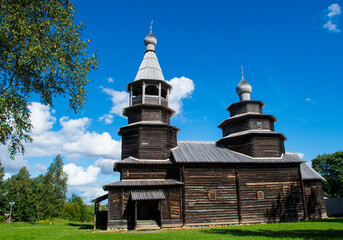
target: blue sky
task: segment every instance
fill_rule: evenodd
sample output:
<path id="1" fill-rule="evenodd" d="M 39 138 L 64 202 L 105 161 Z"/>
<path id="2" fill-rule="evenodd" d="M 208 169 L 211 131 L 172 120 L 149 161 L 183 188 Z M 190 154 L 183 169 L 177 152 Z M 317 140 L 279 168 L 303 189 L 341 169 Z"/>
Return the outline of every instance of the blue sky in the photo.
<path id="1" fill-rule="evenodd" d="M 178 111 L 171 123 L 181 129 L 177 140 L 216 141 L 221 137 L 221 130 L 216 126 L 230 116 L 225 107 L 238 100 L 235 89 L 240 80 L 240 66 L 244 65 L 244 77 L 253 87 L 252 99 L 265 102 L 264 113 L 273 115 L 279 120 L 275 125 L 276 131 L 283 133 L 289 140 L 285 142 L 286 152 L 299 152 L 307 162 L 318 155 L 342 150 L 343 125 L 342 100 L 343 76 L 342 59 L 343 53 L 342 40 L 343 22 L 341 10 L 343 1 L 167 1 L 83 1 L 74 1 L 77 7 L 76 22 L 85 21 L 84 38 L 92 40 L 92 49 L 97 51 L 100 63 L 99 69 L 92 72 L 87 76 L 93 81 L 87 86 L 88 98 L 84 110 L 77 115 L 69 111 L 66 99 L 57 98 L 53 107 L 43 106 L 32 99 L 33 133 L 34 143 L 26 146 L 27 150 L 24 156 L 18 155 L 15 161 L 10 161 L 4 147 L 0 147 L 0 156 L 8 176 L 16 174 L 21 166 L 27 166 L 32 176 L 36 176 L 44 171 L 56 154 L 61 153 L 70 176 L 69 193 L 75 192 L 87 200 L 102 194 L 101 185 L 118 179 L 119 175 L 111 171 L 113 161 L 120 159 L 120 137 L 117 133 L 118 128 L 127 124 L 127 119 L 120 116 L 121 108 L 127 104 L 126 83 L 133 81 L 143 57 L 145 48 L 143 41 L 149 30 L 150 21 L 154 19 L 153 32 L 158 41 L 156 48 L 159 61 L 165 78 L 174 85 L 173 105 Z"/>

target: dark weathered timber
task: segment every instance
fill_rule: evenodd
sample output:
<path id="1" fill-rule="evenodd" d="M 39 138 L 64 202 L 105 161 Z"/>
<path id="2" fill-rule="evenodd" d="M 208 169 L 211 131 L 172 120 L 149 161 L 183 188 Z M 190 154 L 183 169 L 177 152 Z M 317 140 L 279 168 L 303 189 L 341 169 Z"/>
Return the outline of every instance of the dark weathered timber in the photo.
<path id="1" fill-rule="evenodd" d="M 298 221 L 304 219 L 304 214 L 302 202 L 302 195 L 300 183 L 300 179 L 297 167 L 269 167 L 271 166 L 262 168 L 247 168 L 241 167 L 239 170 L 239 179 L 242 219 L 242 223 L 267 222 L 290 221 Z M 257 191 L 264 191 L 264 199 L 261 200 L 257 199 Z M 286 196 L 283 191 L 283 187 L 290 187 L 292 193 Z"/>
<path id="2" fill-rule="evenodd" d="M 238 216 L 237 203 L 236 190 L 235 169 L 222 169 L 200 168 L 184 168 L 184 185 L 185 191 L 184 195 L 185 203 L 184 207 L 185 215 L 185 219 L 184 220 L 186 225 L 203 224 L 205 225 L 213 223 L 238 223 Z M 215 191 L 217 195 L 215 200 L 210 200 L 209 195 L 209 191 Z"/>
<path id="3" fill-rule="evenodd" d="M 313 180 L 315 181 L 309 180 L 305 180 L 303 181 L 304 185 L 304 189 L 308 188 L 310 189 L 310 193 L 309 195 L 305 195 L 306 203 L 306 207 L 309 220 L 310 219 L 319 219 L 327 217 L 326 212 L 326 208 L 322 192 L 323 192 L 322 187 L 322 182 L 319 180 Z"/>
<path id="4" fill-rule="evenodd" d="M 230 116 L 232 117 L 239 114 L 248 113 L 246 112 L 255 113 L 261 113 L 262 115 L 262 107 L 264 106 L 263 102 L 259 101 L 242 101 L 244 102 L 239 102 L 233 103 L 226 109 L 230 112 Z"/>

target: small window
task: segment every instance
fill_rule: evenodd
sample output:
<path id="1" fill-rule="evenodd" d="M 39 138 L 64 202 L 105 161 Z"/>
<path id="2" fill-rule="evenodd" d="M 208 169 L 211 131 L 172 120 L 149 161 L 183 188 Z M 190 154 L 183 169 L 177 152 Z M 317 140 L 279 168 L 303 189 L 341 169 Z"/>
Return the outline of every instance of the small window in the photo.
<path id="1" fill-rule="evenodd" d="M 217 200 L 217 191 L 215 190 L 211 190 L 213 191 L 208 191 L 208 196 L 209 200 L 213 201 Z"/>
<path id="2" fill-rule="evenodd" d="M 259 200 L 263 200 L 264 198 L 264 191 L 257 191 L 257 199 Z"/>
<path id="3" fill-rule="evenodd" d="M 285 186 L 284 185 L 283 190 L 284 195 L 290 195 L 291 193 L 291 188 L 289 186 Z"/>
<path id="4" fill-rule="evenodd" d="M 257 129 L 262 129 L 262 122 L 256 122 L 256 125 Z"/>
<path id="5" fill-rule="evenodd" d="M 193 202 L 189 202 L 188 205 L 190 207 L 194 207 L 195 203 Z"/>
<path id="6" fill-rule="evenodd" d="M 154 95 L 158 96 L 159 95 L 159 91 L 157 87 L 153 85 L 150 85 L 146 87 L 145 92 L 146 95 Z"/>
<path id="7" fill-rule="evenodd" d="M 309 188 L 305 188 L 305 195 L 307 196 L 311 195 L 311 189 Z"/>

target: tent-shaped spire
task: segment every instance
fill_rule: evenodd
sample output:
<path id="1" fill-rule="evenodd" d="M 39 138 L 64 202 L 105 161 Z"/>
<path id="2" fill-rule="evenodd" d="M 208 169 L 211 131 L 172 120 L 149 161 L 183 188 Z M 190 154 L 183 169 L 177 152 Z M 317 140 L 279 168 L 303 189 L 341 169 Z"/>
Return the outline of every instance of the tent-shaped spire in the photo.
<path id="1" fill-rule="evenodd" d="M 142 62 L 140 66 L 137 74 L 135 78 L 135 81 L 144 79 L 147 80 L 164 80 L 163 74 L 156 55 L 155 49 L 156 43 L 157 45 L 157 40 L 151 31 L 150 32 L 144 40 L 144 45 L 145 43 L 146 49 L 145 54 Z"/>

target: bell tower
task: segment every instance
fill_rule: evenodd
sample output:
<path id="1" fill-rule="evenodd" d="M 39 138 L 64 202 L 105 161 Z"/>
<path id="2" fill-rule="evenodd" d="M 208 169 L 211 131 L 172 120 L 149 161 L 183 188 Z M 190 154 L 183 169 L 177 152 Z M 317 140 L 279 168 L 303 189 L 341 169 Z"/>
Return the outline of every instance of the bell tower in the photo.
<path id="1" fill-rule="evenodd" d="M 218 127 L 222 129 L 223 137 L 216 143 L 218 143 L 229 149 L 249 156 L 258 158 L 269 157 L 280 157 L 285 153 L 284 142 L 286 139 L 284 135 L 274 131 L 274 123 L 278 120 L 272 115 L 267 115 L 262 113 L 263 102 L 259 101 L 254 101 L 250 99 L 252 88 L 250 84 L 244 79 L 243 73 L 243 69 L 241 69 L 242 78 L 236 89 L 236 91 L 240 101 L 230 105 L 227 109 L 230 113 L 230 117 L 222 122 Z"/>
<path id="2" fill-rule="evenodd" d="M 123 115 L 128 117 L 128 125 L 120 128 L 119 133 L 122 137 L 122 159 L 129 157 L 141 159 L 157 160 L 166 159 L 170 157 L 171 148 L 176 147 L 177 143 L 176 137 L 179 129 L 170 125 L 170 119 L 175 112 L 168 107 L 168 98 L 172 88 L 165 80 L 157 58 L 155 48 L 157 40 L 151 31 L 143 41 L 146 47 L 145 54 L 134 81 L 127 84 L 127 90 L 130 94 L 129 106 L 123 110 Z"/>

